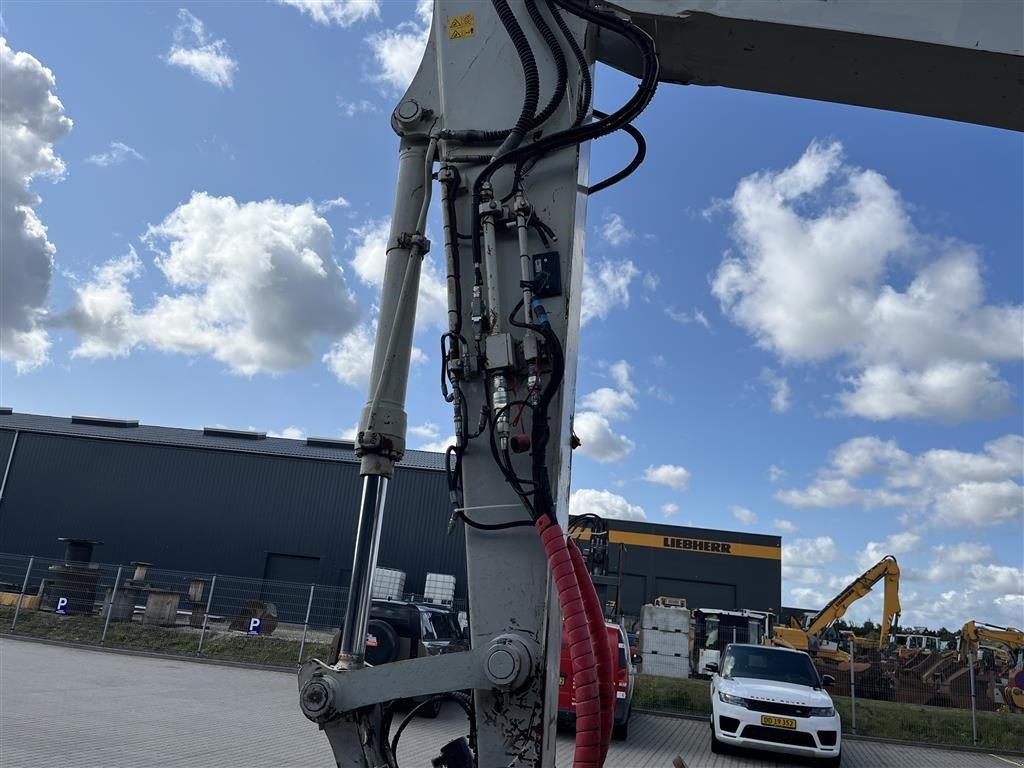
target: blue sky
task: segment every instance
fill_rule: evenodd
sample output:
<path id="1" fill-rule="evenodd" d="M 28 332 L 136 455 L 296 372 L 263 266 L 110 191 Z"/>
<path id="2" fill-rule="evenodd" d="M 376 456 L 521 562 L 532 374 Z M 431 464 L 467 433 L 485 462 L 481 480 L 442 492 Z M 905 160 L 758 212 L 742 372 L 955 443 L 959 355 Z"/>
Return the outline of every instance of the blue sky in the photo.
<path id="1" fill-rule="evenodd" d="M 904 624 L 957 625 L 967 618 L 1024 624 L 1021 420 L 1024 275 L 1024 144 L 1020 134 L 939 120 L 723 89 L 665 86 L 638 122 L 649 143 L 648 161 L 631 179 L 591 199 L 577 422 L 584 444 L 574 463 L 574 505 L 607 514 L 783 535 L 786 603 L 814 606 L 887 551 L 897 554 L 904 569 Z M 381 235 L 391 210 L 397 143 L 386 119 L 416 63 L 425 26 L 412 3 L 109 4 L 3 3 L 4 299 L 0 400 L 20 411 L 60 415 L 88 412 L 186 428 L 215 423 L 300 436 L 351 432 L 365 397 L 365 348 L 376 302 Z M 452 430 L 437 390 L 437 321 L 444 313 L 437 271 L 429 271 L 421 301 L 409 411 L 413 446 L 441 445 Z M 630 150 L 627 140 L 611 136 L 593 148 L 592 178 L 619 168 Z M 599 66 L 596 104 L 606 109 L 628 98 L 633 80 Z M 875 597 L 855 606 L 853 619 L 878 618 Z"/>

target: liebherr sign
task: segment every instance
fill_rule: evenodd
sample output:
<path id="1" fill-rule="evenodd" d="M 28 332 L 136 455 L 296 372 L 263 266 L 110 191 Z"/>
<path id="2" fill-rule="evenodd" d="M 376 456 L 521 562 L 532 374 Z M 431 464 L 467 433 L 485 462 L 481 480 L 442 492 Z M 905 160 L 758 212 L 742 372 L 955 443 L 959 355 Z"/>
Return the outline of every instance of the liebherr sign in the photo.
<path id="1" fill-rule="evenodd" d="M 663 537 L 663 546 L 666 548 L 692 550 L 707 552 L 729 554 L 731 543 L 684 538 Z"/>
<path id="2" fill-rule="evenodd" d="M 688 552 L 777 560 L 781 560 L 781 549 L 777 546 L 718 541 L 686 537 L 665 536 L 661 534 L 625 531 L 612 529 L 609 533 L 609 544 L 622 544 L 652 548 L 667 549 Z M 581 539 L 590 539 L 591 531 L 584 530 L 573 535 Z"/>

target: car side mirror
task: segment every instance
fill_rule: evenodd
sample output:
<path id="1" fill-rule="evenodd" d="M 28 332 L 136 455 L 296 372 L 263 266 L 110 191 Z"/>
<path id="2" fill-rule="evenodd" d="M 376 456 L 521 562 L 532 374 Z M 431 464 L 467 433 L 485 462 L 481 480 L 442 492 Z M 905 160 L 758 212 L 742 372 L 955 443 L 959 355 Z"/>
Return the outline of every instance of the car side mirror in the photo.
<path id="1" fill-rule="evenodd" d="M 836 683 L 835 678 L 831 675 L 826 674 L 822 676 L 822 683 L 823 687 L 827 687 L 832 686 Z"/>
<path id="2" fill-rule="evenodd" d="M 709 672 L 716 674 L 719 672 L 719 667 L 718 663 L 714 662 L 709 662 L 705 664 L 705 669 Z"/>
<path id="3" fill-rule="evenodd" d="M 639 654 L 631 654 L 631 663 L 635 666 L 642 664 L 642 656 Z"/>

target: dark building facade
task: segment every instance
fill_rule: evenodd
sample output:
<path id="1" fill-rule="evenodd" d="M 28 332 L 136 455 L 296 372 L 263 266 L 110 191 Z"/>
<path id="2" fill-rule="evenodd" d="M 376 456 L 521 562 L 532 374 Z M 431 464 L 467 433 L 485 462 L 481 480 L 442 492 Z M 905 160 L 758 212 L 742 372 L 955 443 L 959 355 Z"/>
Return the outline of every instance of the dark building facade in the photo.
<path id="1" fill-rule="evenodd" d="M 660 596 L 686 598 L 688 608 L 746 609 L 779 613 L 781 606 L 781 538 L 776 536 L 608 519 L 607 576 L 617 583 L 603 585 L 606 599 L 613 600 L 621 572 L 621 601 L 623 614 L 639 616 L 641 606 Z"/>
<path id="2" fill-rule="evenodd" d="M 361 485 L 353 443 L 339 440 L 274 438 L 251 432 L 167 428 L 114 420 L 20 414 L 0 408 L 0 552 L 61 559 L 64 549 L 57 537 L 101 540 L 93 559 L 107 563 L 151 562 L 157 568 L 340 587 L 348 587 Z M 751 609 L 778 613 L 781 606 L 781 538 L 773 536 L 615 520 L 609 520 L 607 574 L 618 577 L 621 559 L 622 612 L 636 617 L 642 605 L 659 596 L 685 597 L 690 608 Z M 455 575 L 457 597 L 467 596 L 463 526 L 449 530 L 451 510 L 441 454 L 409 450 L 389 484 L 378 564 L 406 572 L 405 592 L 422 594 L 426 572 Z"/>
<path id="3" fill-rule="evenodd" d="M 7 467 L 0 497 L 0 552 L 60 558 L 64 550 L 57 537 L 95 539 L 104 542 L 94 553 L 94 560 L 107 563 L 150 562 L 159 568 L 348 587 L 361 482 L 352 443 L 338 440 L 292 440 L 226 430 L 185 430 L 121 422 L 0 412 L 0 469 Z M 406 591 L 421 594 L 426 572 L 455 574 L 457 597 L 466 593 L 464 540 L 460 526 L 448 533 L 451 512 L 440 454 L 409 450 L 389 486 L 378 564 L 407 572 Z"/>

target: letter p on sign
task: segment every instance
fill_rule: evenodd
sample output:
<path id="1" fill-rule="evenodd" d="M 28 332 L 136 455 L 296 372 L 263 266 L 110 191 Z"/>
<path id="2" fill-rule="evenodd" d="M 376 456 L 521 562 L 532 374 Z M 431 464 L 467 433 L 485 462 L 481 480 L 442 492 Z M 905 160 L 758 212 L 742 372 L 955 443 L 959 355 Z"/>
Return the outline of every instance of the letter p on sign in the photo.
<path id="1" fill-rule="evenodd" d="M 67 613 L 68 598 L 64 597 L 59 597 L 57 601 L 55 612 L 62 615 L 66 615 Z"/>
<path id="2" fill-rule="evenodd" d="M 257 617 L 251 617 L 249 620 L 249 628 L 247 634 L 250 635 L 259 635 L 261 630 L 261 619 Z"/>

